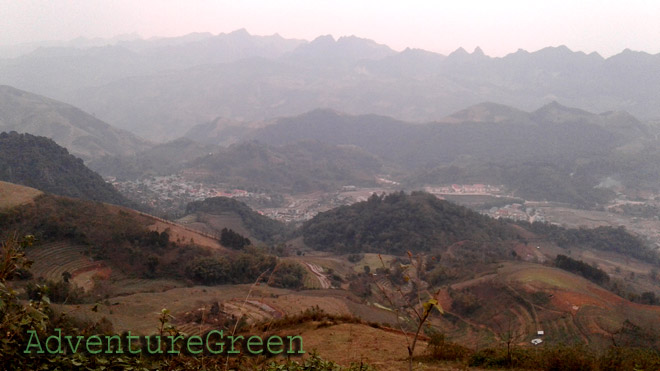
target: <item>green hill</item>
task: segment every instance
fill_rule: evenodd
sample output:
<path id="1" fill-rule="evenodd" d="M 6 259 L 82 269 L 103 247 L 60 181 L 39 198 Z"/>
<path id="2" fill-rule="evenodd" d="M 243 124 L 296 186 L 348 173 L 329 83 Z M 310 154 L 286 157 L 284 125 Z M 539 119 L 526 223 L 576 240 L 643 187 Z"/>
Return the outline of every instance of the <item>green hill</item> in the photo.
<path id="1" fill-rule="evenodd" d="M 402 254 L 408 251 L 428 251 L 435 248 L 445 248 L 453 244 L 463 241 L 478 245 L 487 244 L 494 246 L 488 254 L 497 255 L 501 253 L 495 246 L 501 242 L 518 236 L 506 223 L 488 218 L 468 209 L 437 198 L 427 193 L 415 192 L 409 195 L 402 192 L 382 196 L 374 195 L 366 201 L 333 209 L 319 214 L 303 225 L 301 231 L 306 245 L 319 250 L 331 250 L 338 253 L 359 252 L 372 252 Z"/>
<path id="2" fill-rule="evenodd" d="M 281 236 L 286 230 L 286 226 L 282 223 L 259 214 L 242 202 L 230 198 L 222 197 L 214 197 L 199 201 L 192 202 L 187 205 L 186 214 L 191 214 L 204 213 L 221 216 L 237 217 L 250 236 L 265 242 L 273 242 L 277 236 Z M 209 225 L 219 233 L 224 226 L 219 226 Z"/>
<path id="3" fill-rule="evenodd" d="M 125 198 L 109 184 L 104 181 L 101 176 L 87 168 L 81 159 L 77 158 L 48 138 L 13 132 L 9 133 L 0 133 L 0 180 L 31 187 L 54 194 L 129 206 L 130 202 Z"/>

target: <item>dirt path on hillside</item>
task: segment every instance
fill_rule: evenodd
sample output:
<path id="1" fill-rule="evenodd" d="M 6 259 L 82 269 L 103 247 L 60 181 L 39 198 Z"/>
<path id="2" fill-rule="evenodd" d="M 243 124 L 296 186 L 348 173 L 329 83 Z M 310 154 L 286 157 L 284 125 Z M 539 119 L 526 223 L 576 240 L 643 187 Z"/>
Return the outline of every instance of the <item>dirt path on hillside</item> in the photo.
<path id="1" fill-rule="evenodd" d="M 323 269 L 320 266 L 306 262 L 303 262 L 317 278 L 319 281 L 321 285 L 322 289 L 327 289 L 331 287 L 331 283 L 329 279 L 322 273 Z"/>

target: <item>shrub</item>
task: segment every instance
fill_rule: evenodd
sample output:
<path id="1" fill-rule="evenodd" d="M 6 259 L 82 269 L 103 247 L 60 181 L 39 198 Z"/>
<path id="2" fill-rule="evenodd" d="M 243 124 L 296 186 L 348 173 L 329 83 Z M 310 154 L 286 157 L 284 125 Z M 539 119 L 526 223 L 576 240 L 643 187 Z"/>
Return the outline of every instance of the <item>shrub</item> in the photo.
<path id="1" fill-rule="evenodd" d="M 196 259 L 186 267 L 186 276 L 191 279 L 200 283 L 207 284 L 218 284 L 230 282 L 230 268 L 228 263 L 225 259 L 210 257 L 203 257 Z"/>
<path id="2" fill-rule="evenodd" d="M 304 278 L 306 273 L 305 269 L 298 263 L 288 261 L 284 261 L 277 265 L 268 283 L 270 286 L 293 289 L 299 289 L 303 287 Z"/>

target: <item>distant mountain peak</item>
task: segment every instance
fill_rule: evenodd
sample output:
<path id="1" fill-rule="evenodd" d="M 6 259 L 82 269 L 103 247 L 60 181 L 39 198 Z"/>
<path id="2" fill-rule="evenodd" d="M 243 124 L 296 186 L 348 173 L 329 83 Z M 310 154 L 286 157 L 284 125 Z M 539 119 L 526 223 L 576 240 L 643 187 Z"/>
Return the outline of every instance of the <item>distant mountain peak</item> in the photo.
<path id="1" fill-rule="evenodd" d="M 449 54 L 449 57 L 466 56 L 470 54 L 462 47 L 460 47 L 453 52 Z"/>
<path id="2" fill-rule="evenodd" d="M 567 106 L 561 104 L 556 100 L 552 100 L 552 101 L 544 105 L 536 111 L 559 110 L 564 111 L 579 112 L 588 113 L 588 112 L 580 109 Z"/>
<path id="3" fill-rule="evenodd" d="M 372 40 L 361 38 L 354 36 L 343 36 L 336 40 L 331 34 L 318 37 L 308 44 L 301 45 L 290 54 L 297 57 L 301 56 L 308 60 L 323 61 L 327 62 L 341 60 L 352 61 L 364 59 L 381 59 L 397 53 L 385 45 L 379 44 Z"/>
<path id="4" fill-rule="evenodd" d="M 592 119 L 597 116 L 590 112 L 576 108 L 565 106 L 554 100 L 531 113 L 533 117 L 539 120 L 558 123 L 582 120 L 587 119 Z"/>
<path id="5" fill-rule="evenodd" d="M 460 47 L 450 54 L 448 55 L 448 59 L 457 61 L 461 62 L 462 61 L 467 61 L 478 60 L 489 59 L 489 57 L 485 55 L 482 49 L 477 46 L 472 53 L 467 52 L 463 47 Z"/>
<path id="6" fill-rule="evenodd" d="M 332 35 L 328 34 L 327 35 L 323 35 L 319 36 L 313 40 L 310 44 L 324 44 L 335 43 L 336 41 Z"/>
<path id="7" fill-rule="evenodd" d="M 442 122 L 449 123 L 476 122 L 490 122 L 494 123 L 505 122 L 519 122 L 528 118 L 529 114 L 521 110 L 505 105 L 492 102 L 482 102 L 457 112 L 443 119 Z"/>
<path id="8" fill-rule="evenodd" d="M 363 38 L 361 38 L 355 35 L 351 35 L 347 36 L 341 36 L 336 40 L 339 42 L 343 41 L 358 40 L 366 40 L 371 41 L 371 40 Z"/>
<path id="9" fill-rule="evenodd" d="M 540 56 L 544 58 L 549 58 L 547 57 L 556 58 L 562 58 L 573 54 L 574 52 L 564 45 L 557 46 L 551 46 L 543 48 L 530 54 Z"/>
<path id="10" fill-rule="evenodd" d="M 229 33 L 229 35 L 236 36 L 250 36 L 249 32 L 244 28 L 239 28 L 241 29 L 238 29 Z"/>
<path id="11" fill-rule="evenodd" d="M 316 109 L 309 111 L 298 116 L 297 117 L 303 118 L 307 118 L 311 119 L 319 117 L 327 117 L 329 116 L 334 117 L 345 116 L 346 114 L 342 112 L 332 108 L 316 108 Z"/>

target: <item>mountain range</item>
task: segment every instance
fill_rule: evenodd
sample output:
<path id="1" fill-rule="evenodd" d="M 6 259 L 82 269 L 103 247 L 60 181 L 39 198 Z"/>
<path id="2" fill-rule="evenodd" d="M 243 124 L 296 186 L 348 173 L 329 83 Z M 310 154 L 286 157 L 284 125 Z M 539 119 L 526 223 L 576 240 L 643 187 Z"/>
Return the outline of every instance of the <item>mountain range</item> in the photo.
<path id="1" fill-rule="evenodd" d="M 656 189 L 659 178 L 654 164 L 660 162 L 660 148 L 657 144 L 657 127 L 640 121 L 626 111 L 609 111 L 598 114 L 562 105 L 555 101 L 529 112 L 509 106 L 488 102 L 473 105 L 436 121 L 422 124 L 374 114 L 354 115 L 328 109 L 315 109 L 301 115 L 256 121 L 219 118 L 191 127 L 183 138 L 161 144 L 145 141 L 124 130 L 117 129 L 72 106 L 10 87 L 1 87 L 0 128 L 50 137 L 82 159 L 94 170 L 105 176 L 134 179 L 147 175 L 165 175 L 183 172 L 193 179 L 231 184 L 236 186 L 297 193 L 331 189 L 348 184 L 371 186 L 377 174 L 389 174 L 411 189 L 430 184 L 465 183 L 473 182 L 505 185 L 521 198 L 560 201 L 589 207 L 610 199 L 615 194 L 598 186 L 609 179 L 632 189 Z"/>
<path id="2" fill-rule="evenodd" d="M 73 104 L 115 126 L 155 140 L 170 140 L 180 136 L 195 125 L 209 122 L 219 117 L 231 120 L 254 121 L 296 115 L 318 108 L 329 108 L 352 114 L 377 114 L 415 122 L 439 121 L 457 109 L 488 101 L 530 111 L 553 101 L 594 112 L 624 110 L 644 120 L 660 117 L 660 109 L 655 103 L 660 97 L 660 56 L 627 50 L 608 58 L 592 53 L 574 52 L 563 46 L 545 48 L 534 52 L 521 50 L 501 58 L 487 57 L 479 48 L 470 53 L 461 48 L 446 56 L 425 51 L 408 49 L 398 52 L 369 40 L 352 36 L 335 39 L 330 36 L 322 36 L 310 42 L 285 39 L 279 36 L 254 36 L 241 29 L 229 34 L 196 34 L 167 39 L 119 41 L 110 46 L 79 48 L 67 47 L 41 48 L 15 58 L 0 59 L 0 82 Z"/>

